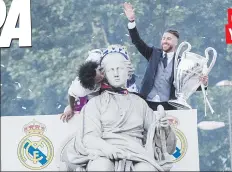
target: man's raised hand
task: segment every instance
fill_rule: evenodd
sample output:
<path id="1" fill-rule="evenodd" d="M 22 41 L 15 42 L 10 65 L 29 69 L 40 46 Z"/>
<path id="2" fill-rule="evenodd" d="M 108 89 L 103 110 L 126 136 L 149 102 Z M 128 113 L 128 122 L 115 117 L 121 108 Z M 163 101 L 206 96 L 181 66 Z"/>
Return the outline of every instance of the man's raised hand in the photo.
<path id="1" fill-rule="evenodd" d="M 129 21 L 134 21 L 135 19 L 135 15 L 133 7 L 130 3 L 125 2 L 124 5 L 124 10 L 125 14 Z"/>

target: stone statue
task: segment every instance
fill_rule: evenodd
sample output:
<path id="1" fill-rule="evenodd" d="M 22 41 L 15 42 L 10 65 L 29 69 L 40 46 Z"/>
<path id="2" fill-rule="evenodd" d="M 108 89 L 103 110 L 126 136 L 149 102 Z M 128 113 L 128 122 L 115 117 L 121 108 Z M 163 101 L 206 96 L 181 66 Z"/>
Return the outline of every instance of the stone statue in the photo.
<path id="1" fill-rule="evenodd" d="M 79 124 L 77 124 L 77 132 L 73 138 L 63 149 L 61 156 L 61 171 L 169 171 L 172 166 L 171 154 L 175 151 L 176 145 L 176 137 L 169 123 L 168 117 L 165 116 L 165 112 L 161 104 L 158 109 L 158 115 L 155 115 L 153 111 L 142 98 L 135 94 L 128 92 L 126 88 L 126 84 L 128 77 L 128 71 L 125 65 L 123 55 L 118 52 L 112 52 L 108 51 L 104 56 L 100 64 L 105 74 L 106 89 L 102 91 L 100 95 L 94 97 L 84 106 L 79 115 Z"/>

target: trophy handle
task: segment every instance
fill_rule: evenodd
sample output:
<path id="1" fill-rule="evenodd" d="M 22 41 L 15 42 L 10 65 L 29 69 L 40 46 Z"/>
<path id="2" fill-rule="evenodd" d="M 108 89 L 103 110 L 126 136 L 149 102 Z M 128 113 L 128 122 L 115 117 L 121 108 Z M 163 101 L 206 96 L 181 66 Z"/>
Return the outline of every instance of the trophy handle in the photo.
<path id="1" fill-rule="evenodd" d="M 215 64 L 217 56 L 217 52 L 214 48 L 210 47 L 208 47 L 205 51 L 205 55 L 207 59 L 207 63 L 209 59 L 209 51 L 212 50 L 213 52 L 213 58 L 211 62 L 209 67 L 206 68 L 208 69 L 204 71 L 203 69 L 203 73 L 207 75 L 208 75 L 211 70 Z"/>
<path id="2" fill-rule="evenodd" d="M 203 68 L 203 73 L 204 75 L 208 75 L 211 70 L 213 67 L 216 61 L 217 55 L 217 53 L 215 49 L 211 47 L 208 47 L 205 51 L 206 61 L 207 59 L 206 63 Z M 201 84 L 201 88 L 203 93 L 205 105 L 205 117 L 206 115 L 206 105 L 207 103 L 209 107 L 212 114 L 214 113 L 214 111 L 207 97 L 206 90 L 205 92 L 204 87 L 202 83 Z M 209 51 L 212 50 L 213 52 L 213 57 L 211 62 L 208 68 L 207 64 L 209 60 Z"/>
<path id="3" fill-rule="evenodd" d="M 190 43 L 189 43 L 185 41 L 183 42 L 179 45 L 175 54 L 174 61 L 174 84 L 177 90 L 178 89 L 179 89 L 177 85 L 178 85 L 177 82 L 178 78 L 177 80 L 177 73 L 178 61 L 178 57 L 183 47 L 186 45 L 188 46 L 187 49 L 182 53 L 189 52 L 191 50 L 191 46 Z"/>

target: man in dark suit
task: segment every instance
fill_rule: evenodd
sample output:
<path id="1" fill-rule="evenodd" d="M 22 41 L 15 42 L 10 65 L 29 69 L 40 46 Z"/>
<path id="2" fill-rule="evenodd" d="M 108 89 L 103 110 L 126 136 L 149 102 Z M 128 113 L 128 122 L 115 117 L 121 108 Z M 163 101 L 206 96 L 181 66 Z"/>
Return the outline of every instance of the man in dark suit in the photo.
<path id="1" fill-rule="evenodd" d="M 135 15 L 133 7 L 130 3 L 124 3 L 124 10 L 125 14 L 129 21 L 128 26 L 129 33 L 133 43 L 141 54 L 148 60 L 148 64 L 141 86 L 139 93 L 146 100 L 148 104 L 153 110 L 157 110 L 158 105 L 161 104 L 165 110 L 175 110 L 176 108 L 167 103 L 169 99 L 175 99 L 175 88 L 173 84 L 174 78 L 174 58 L 176 49 L 178 44 L 179 34 L 176 30 L 169 30 L 165 31 L 162 37 L 161 42 L 161 48 L 151 47 L 146 44 L 140 37 L 136 27 L 135 20 Z M 200 78 L 206 86 L 209 77 L 205 76 Z"/>

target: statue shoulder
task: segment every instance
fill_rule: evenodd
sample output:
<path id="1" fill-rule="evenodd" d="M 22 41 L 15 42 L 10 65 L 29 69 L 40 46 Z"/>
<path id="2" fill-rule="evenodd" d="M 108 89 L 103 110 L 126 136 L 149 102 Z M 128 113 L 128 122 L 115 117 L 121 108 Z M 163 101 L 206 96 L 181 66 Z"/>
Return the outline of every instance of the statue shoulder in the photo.
<path id="1" fill-rule="evenodd" d="M 88 103 L 86 104 L 90 104 L 89 103 L 93 105 L 93 104 L 98 108 L 102 108 L 102 106 L 104 106 L 109 100 L 109 94 L 106 92 L 104 92 L 99 95 L 97 95 L 90 99 Z"/>
<path id="2" fill-rule="evenodd" d="M 147 103 L 146 102 L 142 96 L 137 93 L 128 93 L 132 96 L 130 97 L 133 97 L 133 99 L 139 101 L 143 103 Z"/>

